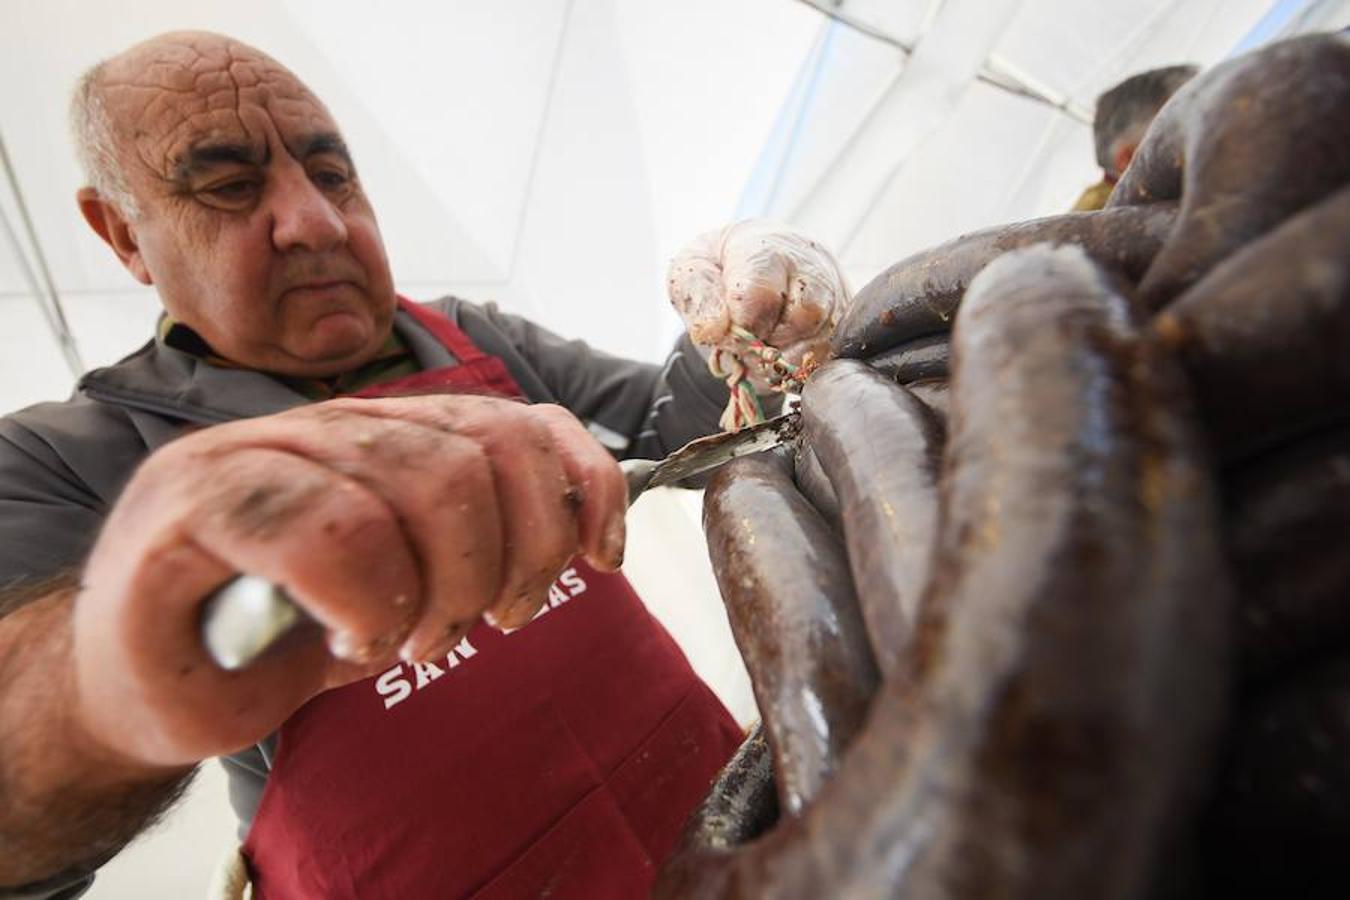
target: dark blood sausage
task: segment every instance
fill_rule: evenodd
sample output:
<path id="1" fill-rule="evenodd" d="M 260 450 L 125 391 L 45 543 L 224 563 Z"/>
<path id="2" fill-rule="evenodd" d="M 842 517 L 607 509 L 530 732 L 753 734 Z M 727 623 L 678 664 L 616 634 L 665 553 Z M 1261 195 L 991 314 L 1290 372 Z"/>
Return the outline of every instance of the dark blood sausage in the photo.
<path id="1" fill-rule="evenodd" d="M 955 371 L 940 550 L 926 623 L 948 620 L 925 700 L 911 773 L 917 821 L 933 809 L 933 828 L 911 850 L 901 896 L 966 898 L 1133 897 L 1143 891 L 1185 787 L 1203 764 L 1220 717 L 1227 608 L 1213 494 L 1201 437 L 1190 424 L 1184 378 L 1136 331 L 1128 304 L 1081 249 L 1038 247 L 1006 255 L 985 269 L 968 292 L 955 334 Z"/>
<path id="2" fill-rule="evenodd" d="M 1350 660 L 1343 658 L 1314 664 L 1253 698 L 1239 713 L 1229 736 L 1228 760 L 1203 823 L 1210 898 L 1299 898 L 1303 900 L 1342 900 L 1350 895 L 1350 761 Z"/>
<path id="3" fill-rule="evenodd" d="M 795 481 L 798 488 L 838 534 L 842 535 L 842 521 L 837 498 L 832 485 L 822 469 L 813 449 L 807 443 L 799 442 L 795 454 Z"/>
<path id="4" fill-rule="evenodd" d="M 950 395 L 949 381 L 945 379 L 934 379 L 912 382 L 905 386 L 909 391 L 927 405 L 945 426 L 947 421 Z"/>
<path id="5" fill-rule="evenodd" d="M 948 331 L 968 283 L 985 265 L 1006 251 L 1043 242 L 1081 245 L 1093 259 L 1135 282 L 1142 276 L 1171 229 L 1177 213 L 1174 202 L 1134 208 L 1065 214 L 977 231 L 911 256 L 889 267 L 859 291 L 832 337 L 833 356 L 864 359 L 919 337 Z"/>
<path id="6" fill-rule="evenodd" d="M 1232 458 L 1318 422 L 1350 415 L 1350 186 L 1303 211 L 1227 258 L 1155 318 L 1152 330 L 1179 355 L 1196 388 L 1200 411 L 1221 454 Z"/>
<path id="7" fill-rule="evenodd" d="M 735 639 L 747 667 L 773 755 L 781 809 L 796 815 L 834 773 L 842 752 L 860 726 L 879 681 L 840 538 L 793 485 L 790 448 L 735 459 L 716 472 L 705 491 L 703 520 L 713 566 Z"/>
<path id="8" fill-rule="evenodd" d="M 1176 227 L 1140 283 L 1140 297 L 1149 309 L 1159 309 L 1230 253 L 1310 203 L 1319 200 L 1350 180 L 1350 38 L 1334 35 L 1309 35 L 1269 45 L 1207 70 L 1182 87 L 1156 117 L 1108 203 L 1108 210 L 1122 206 L 1181 198 L 1181 208 Z"/>
<path id="9" fill-rule="evenodd" d="M 927 584 L 937 524 L 937 480 L 943 444 L 942 426 L 932 412 L 908 391 L 857 360 L 831 360 L 817 370 L 803 388 L 801 405 L 803 430 L 838 498 L 849 567 L 876 658 L 884 675 L 894 670 L 910 639 L 920 597 Z"/>
<path id="10" fill-rule="evenodd" d="M 699 871 L 708 865 L 717 866 L 719 857 L 760 835 L 773 826 L 780 814 L 775 786 L 771 752 L 760 723 L 754 729 L 719 774 L 706 798 L 690 816 L 678 845 L 663 866 L 663 877 L 668 887 L 676 891 L 676 896 L 683 896 L 685 885 L 699 883 Z"/>
<path id="11" fill-rule="evenodd" d="M 1111 899 L 1139 897 L 1178 798 L 1204 756 L 1217 723 L 1223 679 L 1225 595 L 1210 483 L 1200 438 L 1188 425 L 1184 384 L 1171 364 L 1136 336 L 1125 304 L 1079 250 L 1040 248 L 1008 256 L 991 266 L 973 286 L 955 335 L 956 371 L 937 570 L 923 605 L 918 645 L 899 677 L 888 678 L 838 775 L 801 817 L 780 823 L 770 834 L 701 868 L 675 892 L 659 881 L 658 897 L 864 898 L 893 897 L 928 900 Z"/>
<path id="12" fill-rule="evenodd" d="M 779 816 L 770 750 L 761 723 L 756 725 L 741 746 L 720 772 L 707 797 L 691 816 L 682 841 L 682 847 L 722 850 L 738 846 L 757 837 L 773 825 Z"/>
<path id="13" fill-rule="evenodd" d="M 1239 671 L 1246 682 L 1266 681 L 1292 666 L 1336 651 L 1350 657 L 1350 427 L 1343 427 L 1300 441 L 1245 464 L 1224 478 L 1226 540 L 1238 593 L 1236 621 Z"/>
<path id="14" fill-rule="evenodd" d="M 904 343 L 865 360 L 873 369 L 905 386 L 914 381 L 949 378 L 949 337 L 946 333 L 930 335 Z"/>

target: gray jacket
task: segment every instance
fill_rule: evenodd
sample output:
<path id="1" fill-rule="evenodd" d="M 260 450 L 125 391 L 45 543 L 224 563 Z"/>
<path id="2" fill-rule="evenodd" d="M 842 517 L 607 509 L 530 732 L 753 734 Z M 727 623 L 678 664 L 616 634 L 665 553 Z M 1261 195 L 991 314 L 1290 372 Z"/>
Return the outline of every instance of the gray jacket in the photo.
<path id="1" fill-rule="evenodd" d="M 136 466 L 150 452 L 192 428 L 282 411 L 310 402 L 282 382 L 258 372 L 216 367 L 155 340 L 115 365 L 85 374 L 69 401 L 36 405 L 0 419 L 0 592 L 77 569 L 96 537 L 101 523 Z M 616 456 L 660 457 L 694 437 L 714 431 L 727 397 L 727 388 L 708 373 L 700 353 L 683 337 L 663 367 L 619 359 L 566 339 L 496 308 L 447 297 L 430 305 L 452 318 L 482 351 L 501 359 L 530 401 L 558 403 L 572 411 Z M 229 774 L 231 800 L 245 833 L 255 812 L 270 765 L 273 738 L 223 761 Z M 454 365 L 456 359 L 407 314 L 399 312 L 393 324 L 423 369 Z M 93 879 L 88 872 L 73 872 L 40 885 L 0 890 L 0 898 L 66 898 L 81 895 Z"/>

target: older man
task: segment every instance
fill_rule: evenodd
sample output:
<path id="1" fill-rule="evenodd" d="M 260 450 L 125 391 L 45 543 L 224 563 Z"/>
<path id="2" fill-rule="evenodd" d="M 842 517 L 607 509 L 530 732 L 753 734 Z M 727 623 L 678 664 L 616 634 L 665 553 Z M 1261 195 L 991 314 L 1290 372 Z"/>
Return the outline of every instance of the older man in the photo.
<path id="1" fill-rule="evenodd" d="M 641 894 L 688 812 L 739 738 L 733 723 L 618 573 L 624 545 L 625 483 L 597 433 L 626 455 L 659 455 L 714 427 L 727 394 L 686 340 L 664 369 L 610 358 L 493 308 L 451 299 L 420 307 L 396 296 L 375 217 L 336 124 L 320 101 L 288 70 L 256 50 L 215 34 L 185 33 L 156 37 L 91 70 L 78 88 L 74 119 L 91 186 L 77 194 L 82 215 L 138 281 L 155 285 L 166 312 L 155 340 L 117 365 L 86 374 L 71 401 L 31 407 L 0 422 L 0 847 L 0 896 L 74 896 L 96 868 L 167 806 L 199 760 L 225 754 L 256 890 L 276 897 L 623 896 Z M 833 261 L 813 244 L 781 232 L 733 228 L 697 243 L 671 277 L 677 303 L 711 344 L 738 323 L 782 346 L 810 346 L 844 300 Z M 316 620 L 242 672 L 223 672 L 208 659 L 198 637 L 201 599 L 239 571 L 282 583 Z"/>

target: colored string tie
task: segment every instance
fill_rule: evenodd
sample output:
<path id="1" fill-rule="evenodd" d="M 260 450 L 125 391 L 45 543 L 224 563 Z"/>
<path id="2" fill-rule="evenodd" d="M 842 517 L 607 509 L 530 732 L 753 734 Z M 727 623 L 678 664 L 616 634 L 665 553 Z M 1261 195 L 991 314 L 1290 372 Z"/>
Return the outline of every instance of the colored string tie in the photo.
<path id="1" fill-rule="evenodd" d="M 745 427 L 764 421 L 766 417 L 756 391 L 749 379 L 744 357 L 757 358 L 763 365 L 771 389 L 777 392 L 798 392 L 816 365 L 809 357 L 800 365 L 789 362 L 780 350 L 767 344 L 746 329 L 732 325 L 730 333 L 737 346 L 735 352 L 721 347 L 715 348 L 709 356 L 708 364 L 710 372 L 728 385 L 730 396 L 718 424 L 726 431 L 737 431 Z"/>

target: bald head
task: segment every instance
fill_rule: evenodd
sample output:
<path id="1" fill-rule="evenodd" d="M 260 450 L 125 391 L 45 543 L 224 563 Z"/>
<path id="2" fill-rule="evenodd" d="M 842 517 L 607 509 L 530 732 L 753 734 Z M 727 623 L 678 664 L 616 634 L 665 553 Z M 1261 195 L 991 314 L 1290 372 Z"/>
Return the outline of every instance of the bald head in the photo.
<path id="1" fill-rule="evenodd" d="M 77 83 L 72 102 L 71 121 L 76 150 L 87 181 L 100 195 L 133 218 L 140 208 L 129 167 L 150 161 L 158 147 L 153 146 L 174 131 L 173 122 L 197 115 L 198 121 L 226 119 L 238 103 L 240 90 L 261 89 L 294 96 L 322 109 L 322 104 L 295 75 L 264 52 L 224 35 L 199 30 L 164 33 L 135 45 L 87 70 Z M 153 140 L 144 140 L 153 131 Z"/>
<path id="2" fill-rule="evenodd" d="M 74 103 L 76 138 L 91 186 L 76 193 L 82 215 L 137 281 L 154 286 L 172 318 L 196 331 L 217 354 L 243 366 L 289 375 L 323 377 L 349 370 L 374 356 L 389 333 L 396 299 L 377 222 L 337 126 L 328 110 L 294 74 L 264 53 L 223 35 L 180 31 L 150 39 L 95 67 L 81 81 Z"/>

